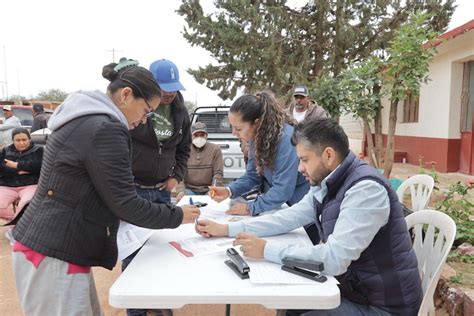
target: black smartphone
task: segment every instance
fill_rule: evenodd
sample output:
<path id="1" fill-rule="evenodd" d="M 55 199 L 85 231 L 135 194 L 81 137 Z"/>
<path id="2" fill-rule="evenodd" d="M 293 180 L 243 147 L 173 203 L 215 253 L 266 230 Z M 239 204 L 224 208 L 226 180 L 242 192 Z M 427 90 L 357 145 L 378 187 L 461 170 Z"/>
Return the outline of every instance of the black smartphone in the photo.
<path id="1" fill-rule="evenodd" d="M 195 202 L 193 205 L 197 206 L 198 208 L 200 207 L 204 207 L 208 205 L 207 203 L 201 202 Z"/>

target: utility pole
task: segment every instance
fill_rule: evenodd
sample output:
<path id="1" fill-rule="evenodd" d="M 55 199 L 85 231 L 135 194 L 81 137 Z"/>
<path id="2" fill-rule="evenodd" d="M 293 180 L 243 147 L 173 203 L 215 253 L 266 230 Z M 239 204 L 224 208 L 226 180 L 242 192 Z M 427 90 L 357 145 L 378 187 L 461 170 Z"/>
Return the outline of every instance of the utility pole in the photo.
<path id="1" fill-rule="evenodd" d="M 18 87 L 18 93 L 19 101 L 20 105 L 23 105 L 23 100 L 21 96 L 20 83 L 20 71 L 18 67 L 17 71 Z"/>
<path id="2" fill-rule="evenodd" d="M 117 50 L 114 48 L 110 49 L 112 50 L 106 50 L 106 52 L 111 52 L 112 54 L 112 62 L 115 62 L 115 52 L 121 52 L 124 50 Z"/>
<path id="3" fill-rule="evenodd" d="M 8 100 L 8 88 L 7 71 L 6 54 L 6 48 L 4 44 L 3 48 L 4 58 L 4 72 L 5 70 L 4 77 L 4 81 L 6 93 L 6 100 Z"/>

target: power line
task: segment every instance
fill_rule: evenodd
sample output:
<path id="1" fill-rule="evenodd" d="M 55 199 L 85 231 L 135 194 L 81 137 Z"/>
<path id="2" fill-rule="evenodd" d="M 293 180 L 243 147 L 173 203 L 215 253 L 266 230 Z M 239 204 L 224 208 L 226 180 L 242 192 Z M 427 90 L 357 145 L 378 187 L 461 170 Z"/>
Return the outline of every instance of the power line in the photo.
<path id="1" fill-rule="evenodd" d="M 6 94 L 6 98 L 4 99 L 8 100 L 8 88 L 7 71 L 6 54 L 6 48 L 4 44 L 3 48 L 4 60 L 4 73 L 5 71 L 4 78 L 5 78 L 4 81 Z"/>
<path id="2" fill-rule="evenodd" d="M 110 49 L 112 50 L 106 50 L 106 52 L 111 52 L 112 54 L 112 62 L 116 63 L 115 62 L 115 52 L 123 52 L 123 50 L 118 50 L 114 48 Z"/>

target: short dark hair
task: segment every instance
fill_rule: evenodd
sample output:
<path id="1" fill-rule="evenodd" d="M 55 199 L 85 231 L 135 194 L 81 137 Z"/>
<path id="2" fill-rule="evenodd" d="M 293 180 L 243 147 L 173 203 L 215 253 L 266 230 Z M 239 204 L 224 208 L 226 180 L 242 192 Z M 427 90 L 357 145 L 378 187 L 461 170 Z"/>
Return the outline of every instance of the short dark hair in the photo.
<path id="1" fill-rule="evenodd" d="M 27 135 L 28 139 L 31 139 L 31 136 L 28 130 L 27 129 L 22 127 L 18 127 L 18 128 L 13 129 L 12 134 L 12 140 L 14 139 L 14 135 L 15 136 L 18 134 L 22 134 L 22 133 Z"/>
<path id="2" fill-rule="evenodd" d="M 35 103 L 34 105 L 33 103 L 33 109 L 35 113 L 43 112 L 44 111 L 44 107 L 43 104 L 39 103 Z"/>
<path id="3" fill-rule="evenodd" d="M 326 146 L 334 149 L 338 155 L 340 159 L 344 159 L 347 155 L 349 151 L 349 143 L 348 138 L 342 127 L 332 118 L 314 118 L 308 117 L 296 126 L 291 140 L 293 145 L 300 143 L 304 143 L 315 150 L 320 155 Z"/>

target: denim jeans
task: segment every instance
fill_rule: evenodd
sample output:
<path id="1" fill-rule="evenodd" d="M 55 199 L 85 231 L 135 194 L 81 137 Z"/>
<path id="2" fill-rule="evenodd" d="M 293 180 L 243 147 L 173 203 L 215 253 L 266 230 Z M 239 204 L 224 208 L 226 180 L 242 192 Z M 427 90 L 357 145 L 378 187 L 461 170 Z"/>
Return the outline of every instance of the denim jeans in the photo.
<path id="1" fill-rule="evenodd" d="M 342 297 L 341 298 L 341 303 L 337 308 L 329 310 L 286 310 L 286 316 L 321 316 L 344 316 L 348 315 L 355 316 L 362 316 L 366 315 L 373 316 L 380 316 L 391 315 L 390 313 L 373 306 L 364 305 L 358 304 Z"/>
<path id="2" fill-rule="evenodd" d="M 157 189 L 143 189 L 136 186 L 136 191 L 139 196 L 152 202 L 157 203 L 171 203 L 171 195 L 169 191 L 165 190 L 161 191 Z M 141 309 L 127 309 L 126 312 L 128 316 L 147 316 L 147 310 Z M 136 251 L 126 258 L 122 260 L 122 271 L 124 271 L 134 258 L 140 250 L 141 248 Z"/>
<path id="3" fill-rule="evenodd" d="M 136 187 L 136 191 L 139 196 L 145 199 L 155 203 L 170 203 L 171 201 L 171 195 L 170 191 L 166 190 L 152 189 L 143 189 L 139 187 Z"/>
<path id="4" fill-rule="evenodd" d="M 202 193 L 193 191 L 189 189 L 185 189 L 185 194 L 188 195 L 206 195 L 207 193 L 208 192 L 204 192 Z"/>

